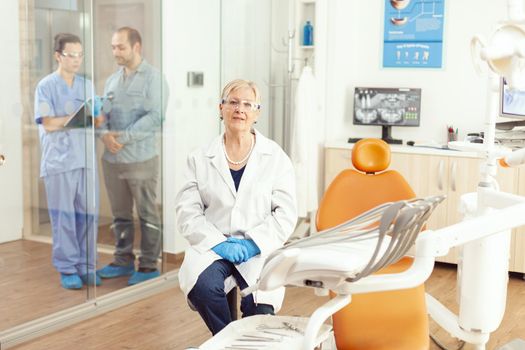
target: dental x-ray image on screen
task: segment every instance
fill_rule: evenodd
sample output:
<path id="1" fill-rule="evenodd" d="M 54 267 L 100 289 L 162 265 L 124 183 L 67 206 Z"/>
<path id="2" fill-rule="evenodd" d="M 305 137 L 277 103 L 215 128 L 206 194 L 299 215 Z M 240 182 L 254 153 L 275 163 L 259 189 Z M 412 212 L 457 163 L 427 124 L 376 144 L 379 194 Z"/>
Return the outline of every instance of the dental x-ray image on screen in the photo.
<path id="1" fill-rule="evenodd" d="M 354 110 L 353 123 L 356 125 L 378 125 L 382 126 L 382 139 L 389 143 L 401 143 L 401 140 L 396 140 L 391 137 L 391 126 L 419 126 L 420 120 L 421 89 L 415 88 L 384 88 L 356 87 L 354 95 Z"/>
<path id="2" fill-rule="evenodd" d="M 514 89 L 510 89 L 506 82 L 502 77 L 500 87 L 500 115 L 503 117 L 516 118 L 525 119 L 525 91 L 521 90 Z"/>

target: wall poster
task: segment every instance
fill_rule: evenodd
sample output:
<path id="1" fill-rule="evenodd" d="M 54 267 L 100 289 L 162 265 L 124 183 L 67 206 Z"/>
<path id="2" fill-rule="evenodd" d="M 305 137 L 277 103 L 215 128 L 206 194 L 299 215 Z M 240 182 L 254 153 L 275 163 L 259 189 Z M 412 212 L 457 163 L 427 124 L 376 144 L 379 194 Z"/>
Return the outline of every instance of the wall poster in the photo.
<path id="1" fill-rule="evenodd" d="M 438 68 L 442 68 L 444 9 L 444 0 L 385 0 L 383 60 L 383 67 Z"/>

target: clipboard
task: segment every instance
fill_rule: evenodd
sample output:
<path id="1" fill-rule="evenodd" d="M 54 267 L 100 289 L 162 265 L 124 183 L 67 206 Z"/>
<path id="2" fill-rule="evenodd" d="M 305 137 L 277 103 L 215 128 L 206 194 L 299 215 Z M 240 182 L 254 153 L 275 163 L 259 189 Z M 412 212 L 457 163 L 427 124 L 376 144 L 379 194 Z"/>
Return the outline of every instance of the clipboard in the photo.
<path id="1" fill-rule="evenodd" d="M 93 123 L 93 119 L 91 113 L 91 99 L 83 102 L 69 117 L 64 124 L 64 128 L 80 128 L 91 127 Z"/>

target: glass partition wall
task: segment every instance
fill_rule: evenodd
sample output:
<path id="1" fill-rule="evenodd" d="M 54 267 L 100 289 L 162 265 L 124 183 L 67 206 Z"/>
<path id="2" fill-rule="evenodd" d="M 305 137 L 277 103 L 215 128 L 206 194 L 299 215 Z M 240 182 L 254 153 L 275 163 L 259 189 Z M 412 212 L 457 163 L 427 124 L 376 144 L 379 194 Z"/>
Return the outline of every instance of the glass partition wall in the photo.
<path id="1" fill-rule="evenodd" d="M 21 119 L 23 156 L 24 224 L 22 239 L 2 244 L 1 249 L 10 244 L 12 258 L 5 268 L 13 272 L 3 280 L 0 292 L 0 314 L 8 316 L 0 318 L 0 330 L 5 330 L 24 323 L 83 303 L 95 293 L 87 282 L 94 278 L 96 249 L 94 240 L 96 236 L 98 217 L 98 196 L 97 181 L 94 171 L 96 169 L 94 127 L 88 124 L 88 106 L 81 108 L 94 93 L 90 83 L 92 68 L 89 25 L 89 10 L 83 3 L 38 1 L 22 1 L 20 5 L 20 41 L 21 93 L 24 112 Z M 66 115 L 75 115 L 82 127 L 63 127 L 67 120 Z M 60 38 L 54 39 L 58 33 L 64 33 Z"/>
<path id="2" fill-rule="evenodd" d="M 163 210 L 162 167 L 162 123 L 165 118 L 168 92 L 168 85 L 162 71 L 161 0 L 125 1 L 121 0 L 73 1 L 21 0 L 20 5 L 23 116 L 22 120 L 24 157 L 23 164 L 25 211 L 23 239 L 1 245 L 13 255 L 9 268 L 16 272 L 3 280 L 0 292 L 0 314 L 0 331 L 82 304 L 90 300 L 158 276 L 162 273 Z M 94 273 L 109 264 L 114 268 L 101 279 Z M 66 116 L 75 116 L 70 122 Z"/>

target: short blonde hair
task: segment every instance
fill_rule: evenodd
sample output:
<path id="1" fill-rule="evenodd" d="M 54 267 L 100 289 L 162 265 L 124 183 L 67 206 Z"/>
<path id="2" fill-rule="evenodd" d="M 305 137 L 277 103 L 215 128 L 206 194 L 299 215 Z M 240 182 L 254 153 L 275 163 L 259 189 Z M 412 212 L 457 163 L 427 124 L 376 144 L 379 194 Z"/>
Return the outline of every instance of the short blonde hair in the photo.
<path id="1" fill-rule="evenodd" d="M 255 102 L 260 105 L 261 101 L 261 98 L 259 90 L 256 84 L 252 81 L 241 79 L 235 79 L 227 84 L 223 89 L 221 97 L 223 101 L 234 91 L 245 88 L 250 89 L 254 92 L 255 98 Z"/>

